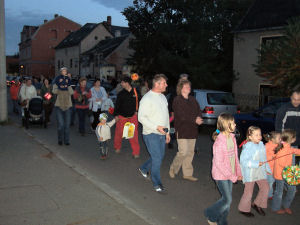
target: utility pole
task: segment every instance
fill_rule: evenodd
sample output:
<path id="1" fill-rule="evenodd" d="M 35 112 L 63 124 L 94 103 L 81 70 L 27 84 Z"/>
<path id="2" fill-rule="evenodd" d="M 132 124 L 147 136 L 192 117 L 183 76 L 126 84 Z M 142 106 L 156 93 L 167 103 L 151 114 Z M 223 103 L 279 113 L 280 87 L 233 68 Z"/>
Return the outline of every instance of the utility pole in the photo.
<path id="1" fill-rule="evenodd" d="M 0 122 L 5 122 L 8 120 L 7 105 L 7 96 L 6 77 L 6 66 L 5 47 L 5 17 L 4 0 L 0 0 Z"/>

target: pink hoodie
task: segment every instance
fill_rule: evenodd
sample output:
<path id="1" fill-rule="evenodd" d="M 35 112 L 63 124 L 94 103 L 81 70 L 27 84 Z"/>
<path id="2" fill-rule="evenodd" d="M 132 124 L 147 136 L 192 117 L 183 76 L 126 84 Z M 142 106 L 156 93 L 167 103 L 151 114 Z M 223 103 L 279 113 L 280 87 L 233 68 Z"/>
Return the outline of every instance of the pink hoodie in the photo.
<path id="1" fill-rule="evenodd" d="M 238 157 L 236 140 L 234 134 L 230 134 L 234 142 L 235 162 L 235 174 L 233 174 L 228 155 L 229 153 L 227 149 L 227 137 L 221 133 L 220 133 L 215 141 L 213 145 L 213 150 L 212 171 L 212 176 L 214 180 L 230 180 L 234 183 L 236 182 L 238 177 L 242 176 Z"/>

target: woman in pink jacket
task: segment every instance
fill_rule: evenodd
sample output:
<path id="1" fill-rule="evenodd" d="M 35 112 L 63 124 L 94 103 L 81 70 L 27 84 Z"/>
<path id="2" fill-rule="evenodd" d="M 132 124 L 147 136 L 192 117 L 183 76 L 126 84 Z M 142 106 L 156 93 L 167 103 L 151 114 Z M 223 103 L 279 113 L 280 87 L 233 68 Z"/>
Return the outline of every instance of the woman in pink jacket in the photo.
<path id="1" fill-rule="evenodd" d="M 213 179 L 215 180 L 220 193 L 221 193 L 221 198 L 211 206 L 209 208 L 205 209 L 204 213 L 207 218 L 210 225 L 227 225 L 227 218 L 232 200 L 232 184 L 238 180 L 242 180 L 241 170 L 238 157 L 236 140 L 234 134 L 231 132 L 234 132 L 236 125 L 234 121 L 234 118 L 231 114 L 223 113 L 219 115 L 217 123 L 217 129 L 215 133 L 214 131 L 213 138 L 215 141 L 213 147 L 212 174 Z"/>

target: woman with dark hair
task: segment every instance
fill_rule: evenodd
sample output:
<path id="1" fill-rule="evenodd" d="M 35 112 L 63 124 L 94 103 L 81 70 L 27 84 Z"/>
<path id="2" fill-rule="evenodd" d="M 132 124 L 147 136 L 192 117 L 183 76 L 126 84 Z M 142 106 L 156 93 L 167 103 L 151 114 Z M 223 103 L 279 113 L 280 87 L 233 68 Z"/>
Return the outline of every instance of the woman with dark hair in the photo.
<path id="1" fill-rule="evenodd" d="M 176 132 L 175 134 L 177 139 L 178 145 L 178 152 L 173 161 L 170 167 L 169 174 L 171 178 L 174 178 L 182 167 L 183 178 L 190 181 L 197 181 L 198 179 L 193 176 L 193 168 L 192 163 L 194 155 L 194 151 L 196 140 L 198 136 L 198 125 L 202 124 L 201 111 L 198 103 L 194 97 L 189 95 L 191 91 L 191 85 L 190 81 L 186 80 L 180 80 L 177 86 L 177 95 L 174 99 L 173 104 L 175 127 Z"/>
<path id="2" fill-rule="evenodd" d="M 78 115 L 79 127 L 79 131 L 81 135 L 81 136 L 85 136 L 85 119 L 88 113 L 89 105 L 89 98 L 91 98 L 91 90 L 88 89 L 87 84 L 87 79 L 84 77 L 83 77 L 79 79 L 79 87 L 76 87 L 75 91 L 73 96 L 75 101 L 75 107 Z"/>
<path id="3" fill-rule="evenodd" d="M 52 92 L 52 86 L 50 83 L 49 79 L 45 78 L 43 81 L 43 83 L 41 89 L 40 94 L 43 99 L 43 106 L 45 114 L 44 126 L 46 129 L 49 122 L 50 122 L 50 118 L 53 108 L 55 100 L 54 96 Z"/>
<path id="4" fill-rule="evenodd" d="M 91 96 L 92 108 L 94 119 L 92 125 L 92 129 L 95 130 L 99 122 L 99 116 L 101 113 L 101 106 L 103 102 L 107 99 L 107 95 L 106 91 L 101 85 L 100 79 L 96 79 L 94 83 L 94 85 L 91 89 Z"/>

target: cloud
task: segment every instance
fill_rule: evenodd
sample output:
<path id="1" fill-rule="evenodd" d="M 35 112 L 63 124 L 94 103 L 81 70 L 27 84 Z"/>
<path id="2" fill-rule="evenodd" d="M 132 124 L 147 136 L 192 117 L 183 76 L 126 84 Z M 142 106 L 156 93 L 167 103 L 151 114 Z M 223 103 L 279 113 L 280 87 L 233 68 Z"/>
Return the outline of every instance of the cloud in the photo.
<path id="1" fill-rule="evenodd" d="M 43 24 L 44 19 L 48 19 L 48 20 L 52 19 L 54 15 L 37 12 L 29 11 L 25 11 L 25 10 L 17 13 L 17 14 L 8 9 L 6 9 L 5 22 L 5 28 L 6 50 L 6 54 L 9 55 L 17 53 L 19 51 L 18 46 L 18 45 L 20 41 L 20 33 L 22 30 L 24 25 L 38 26 L 39 25 Z"/>
<path id="2" fill-rule="evenodd" d="M 99 3 L 99 4 L 109 8 L 113 8 L 119 11 L 123 11 L 123 9 L 128 7 L 129 6 L 133 5 L 133 0 L 91 0 L 94 2 Z"/>

